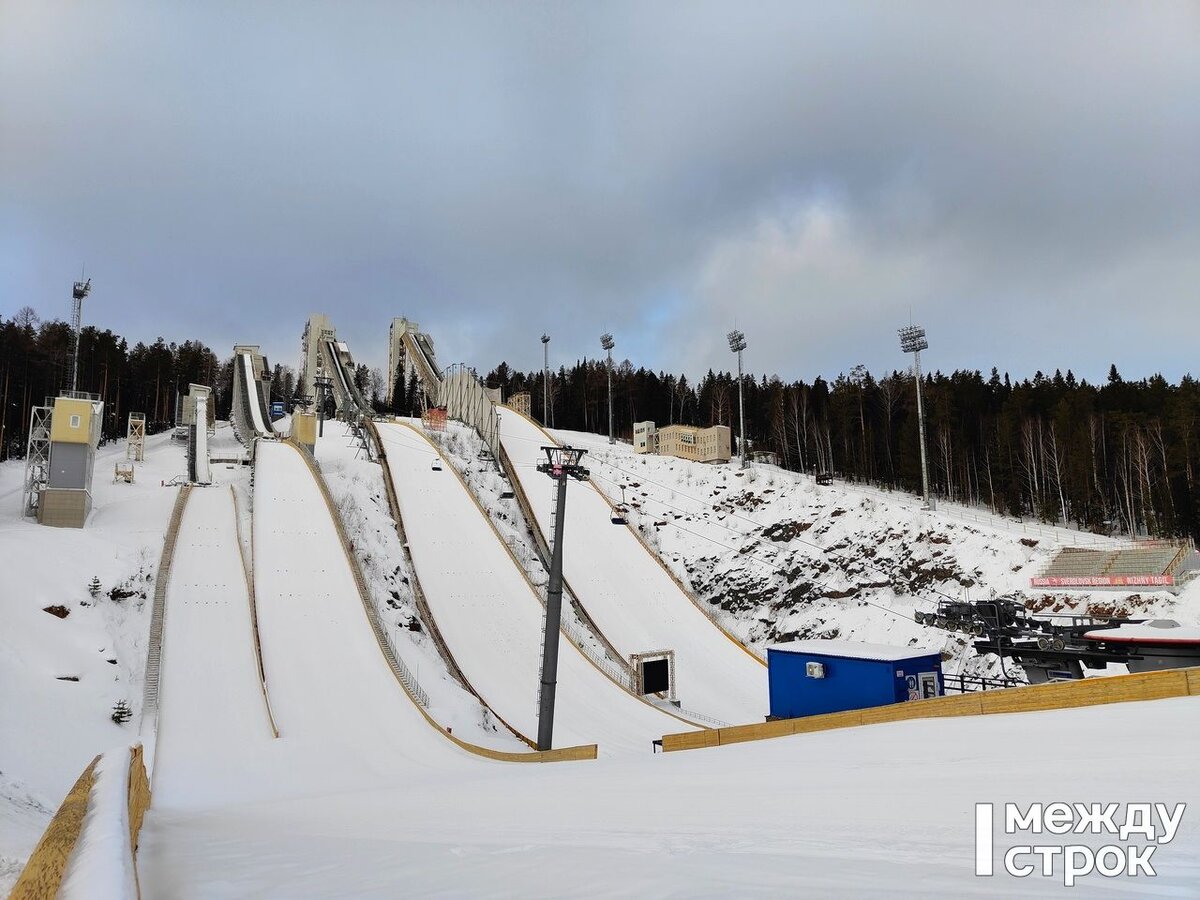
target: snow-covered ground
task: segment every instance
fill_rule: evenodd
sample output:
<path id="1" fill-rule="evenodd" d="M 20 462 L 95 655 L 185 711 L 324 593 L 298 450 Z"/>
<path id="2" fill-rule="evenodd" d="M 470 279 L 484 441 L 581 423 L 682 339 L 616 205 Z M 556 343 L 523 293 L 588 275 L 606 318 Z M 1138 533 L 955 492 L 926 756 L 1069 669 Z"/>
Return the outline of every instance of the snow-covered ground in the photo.
<path id="1" fill-rule="evenodd" d="M 588 433 L 555 431 L 561 442 L 584 448 L 593 483 L 615 503 L 626 502 L 630 524 L 638 529 L 675 573 L 720 614 L 722 623 L 755 648 L 794 638 L 838 638 L 940 649 L 950 655 L 949 671 L 993 672 L 996 659 L 976 659 L 967 638 L 913 621 L 914 610 L 932 611 L 941 599 L 985 599 L 1021 591 L 1035 609 L 1056 613 L 1114 606 L 1120 611 L 1200 622 L 1200 583 L 1193 581 L 1177 596 L 1164 592 L 1134 593 L 1029 591 L 1029 579 L 1060 545 L 1082 539 L 1067 529 L 1030 529 L 1022 523 L 986 516 L 974 522 L 958 507 L 929 513 L 916 498 L 846 485 L 819 486 L 812 477 L 770 467 L 700 464 L 663 456 L 634 454 L 631 446 Z"/>
<path id="2" fill-rule="evenodd" d="M 143 462 L 135 463 L 135 483 L 113 483 L 113 464 L 126 461 L 126 442 L 110 442 L 98 450 L 93 487 L 94 509 L 84 529 L 44 528 L 21 514 L 24 460 L 0 463 L 0 890 L 6 892 L 58 804 L 93 756 L 135 738 L 141 704 L 150 604 L 163 538 L 177 491 L 160 483 L 186 474 L 185 443 L 172 440 L 169 432 L 147 437 Z M 114 723 L 112 713 L 118 701 L 127 702 L 133 716 L 125 726 Z M 48 607 L 67 612 L 63 619 L 44 611 Z M 91 588 L 94 577 L 99 583 L 94 597 Z"/>
<path id="3" fill-rule="evenodd" d="M 259 896 L 298 898 L 428 896 L 504 897 L 747 896 L 949 897 L 976 896 L 1193 896 L 1200 881 L 1200 827 L 1194 819 L 1200 792 L 1193 766 L 1200 748 L 1195 697 L 1054 712 L 894 723 L 700 751 L 539 766 L 489 764 L 433 769 L 396 749 L 396 786 L 355 793 L 341 792 L 185 815 L 161 810 L 149 818 L 139 862 L 146 896 L 225 898 Z M 1069 892 L 1048 877 L 974 876 L 974 804 L 1061 801 L 1189 803 L 1179 835 L 1154 855 L 1157 878 L 1106 878 L 1094 873 Z M 1090 835 L 1066 835 L 1066 843 L 1088 843 Z"/>
<path id="4" fill-rule="evenodd" d="M 401 689 L 380 653 L 317 485 L 295 448 L 264 442 L 251 491 L 246 468 L 215 465 L 213 486 L 194 490 L 183 522 L 168 597 L 153 802 L 142 833 L 138 872 L 147 897 L 502 895 L 562 896 L 806 894 L 864 896 L 1055 895 L 1055 879 L 975 878 L 974 804 L 981 802 L 1198 803 L 1196 699 L 1188 698 L 1042 713 L 903 722 L 669 755 L 652 755 L 646 737 L 686 727 L 626 695 L 563 643 L 562 737 L 600 742 L 598 761 L 547 765 L 507 765 L 468 755 L 438 733 Z M 1003 592 L 1022 586 L 1049 548 L 1014 531 L 937 516 L 843 487 L 828 489 L 785 473 L 640 458 L 595 436 L 561 435 L 587 446 L 595 483 L 617 501 L 623 484 L 632 523 L 735 634 L 757 647 L 779 637 L 816 635 L 955 648 L 954 639 L 910 621 L 940 591 Z M 185 472 L 183 443 L 152 436 L 132 487 L 105 478 L 124 445 L 102 447 L 96 481 L 96 511 L 83 531 L 42 528 L 19 517 L 21 464 L 0 465 L 0 888 L 7 889 L 60 799 L 92 756 L 135 737 L 110 719 L 113 702 L 126 699 L 138 721 L 152 581 L 176 490 L 159 484 Z M 533 712 L 530 659 L 541 627 L 540 603 L 502 543 L 525 547 L 510 501 L 483 503 L 506 538 L 498 540 L 452 471 L 431 472 L 432 449 L 419 434 L 387 427 L 397 482 L 414 558 L 436 612 L 484 696 Z M 524 749 L 450 675 L 416 619 L 407 564 L 387 510 L 380 467 L 362 458 L 343 425 L 330 422 L 316 452 L 392 642 L 431 696 L 430 714 L 460 737 L 505 749 Z M 1176 839 L 1155 855 L 1156 879 L 1086 878 L 1086 895 L 1190 895 L 1200 882 L 1200 831 L 1188 814 Z M 253 654 L 246 588 L 234 522 L 236 494 L 247 538 L 253 509 L 254 572 L 267 685 L 279 737 L 272 736 Z M 721 641 L 717 672 L 731 654 L 759 667 L 680 594 L 669 645 L 686 648 Z M 604 554 L 609 536 L 628 531 L 607 521 L 607 504 L 587 485 L 571 485 L 569 508 L 594 511 L 576 530 Z M 1195 584 L 1178 599 L 1154 594 L 1147 605 L 1181 620 L 1196 620 Z M 662 570 L 638 543 L 616 557 L 638 575 Z M 470 476 L 476 496 L 496 496 L 503 483 L 482 468 Z M 575 573 L 581 598 L 607 606 L 587 571 Z M 234 450 L 221 424 L 212 446 Z M 63 620 L 41 610 L 59 603 L 70 612 Z"/>

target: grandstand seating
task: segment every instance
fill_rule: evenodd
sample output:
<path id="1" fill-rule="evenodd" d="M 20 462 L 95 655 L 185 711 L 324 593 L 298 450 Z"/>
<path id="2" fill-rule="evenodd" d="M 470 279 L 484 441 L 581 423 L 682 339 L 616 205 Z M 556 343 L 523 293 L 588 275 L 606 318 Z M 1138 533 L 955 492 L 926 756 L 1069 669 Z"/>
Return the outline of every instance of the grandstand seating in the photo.
<path id="1" fill-rule="evenodd" d="M 1105 577 L 1116 576 L 1170 576 L 1176 574 L 1191 548 L 1189 544 L 1160 541 L 1145 541 L 1107 550 L 1070 547 L 1061 549 L 1043 569 L 1039 577 L 1048 578 Z"/>

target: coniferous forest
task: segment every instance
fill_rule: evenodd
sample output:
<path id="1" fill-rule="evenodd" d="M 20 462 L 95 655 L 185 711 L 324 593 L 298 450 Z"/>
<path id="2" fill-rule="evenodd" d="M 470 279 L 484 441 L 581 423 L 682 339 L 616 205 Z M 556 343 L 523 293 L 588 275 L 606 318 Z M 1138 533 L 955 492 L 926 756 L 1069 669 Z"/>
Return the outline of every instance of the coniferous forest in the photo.
<path id="1" fill-rule="evenodd" d="M 925 374 L 923 384 L 931 483 L 937 496 L 1015 516 L 1071 524 L 1098 532 L 1161 537 L 1200 536 L 1200 384 L 1190 375 L 1173 384 L 1159 375 L 1127 380 L 1113 367 L 1102 385 L 1077 379 L 1071 372 L 1039 373 L 1019 381 L 997 370 Z M 871 373 L 859 365 L 835 379 L 785 382 L 775 376 L 745 376 L 745 427 L 750 451 L 772 451 L 788 469 L 821 472 L 890 489 L 919 492 L 921 479 L 915 385 L 910 372 Z M 151 434 L 171 426 L 177 397 L 193 382 L 214 387 L 218 418 L 229 416 L 233 364 L 197 340 L 133 344 L 111 331 L 83 327 L 79 355 L 79 389 L 99 395 L 105 401 L 105 440 L 123 436 L 129 411 L 145 412 Z M 24 455 L 31 408 L 70 384 L 71 328 L 63 321 L 44 321 L 28 306 L 0 323 L 0 460 Z M 619 437 L 629 439 L 634 421 L 728 426 L 738 435 L 738 387 L 736 375 L 709 370 L 699 381 L 637 367 L 627 360 L 613 366 L 614 424 Z M 551 372 L 549 421 L 555 428 L 607 432 L 607 369 L 604 361 L 588 360 Z M 354 379 L 381 412 L 416 413 L 416 386 L 397 380 L 393 403 L 385 405 L 383 373 L 360 364 Z M 542 372 L 517 372 L 503 362 L 483 378 L 489 387 L 502 387 L 505 397 L 528 390 L 535 418 L 544 419 Z M 306 393 L 290 366 L 275 363 L 272 371 L 271 398 L 287 401 Z"/>
<path id="2" fill-rule="evenodd" d="M 1015 516 L 1077 525 L 1098 532 L 1168 537 L 1200 535 L 1200 431 L 1200 384 L 1189 375 L 1174 385 L 1159 375 L 1126 381 L 1113 366 L 1103 384 L 1091 384 L 1068 373 L 1040 373 L 1016 382 L 998 370 L 924 374 L 923 383 L 930 483 L 937 496 Z M 893 371 L 876 375 L 859 366 L 831 381 L 785 382 L 777 377 L 745 376 L 745 428 L 750 451 L 773 451 L 788 469 L 831 473 L 850 480 L 919 493 L 921 480 L 915 383 L 911 372 Z M 628 440 L 634 421 L 730 426 L 738 434 L 738 387 L 736 375 L 709 370 L 696 384 L 681 376 L 653 372 L 625 361 L 613 367 L 614 430 Z M 550 419 L 555 427 L 603 433 L 607 431 L 607 369 L 604 361 L 583 361 L 550 375 Z M 512 393 L 529 390 L 534 416 L 542 419 L 543 374 L 515 372 L 503 363 L 486 376 L 487 385 Z"/>

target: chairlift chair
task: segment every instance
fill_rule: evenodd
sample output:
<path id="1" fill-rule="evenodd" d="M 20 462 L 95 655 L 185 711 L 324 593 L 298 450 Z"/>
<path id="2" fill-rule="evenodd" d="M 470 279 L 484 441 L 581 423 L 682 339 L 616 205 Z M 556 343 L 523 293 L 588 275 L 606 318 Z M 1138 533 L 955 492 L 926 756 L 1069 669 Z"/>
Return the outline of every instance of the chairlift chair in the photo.
<path id="1" fill-rule="evenodd" d="M 625 490 L 623 484 L 621 488 L 622 494 L 622 500 L 620 504 L 616 505 L 612 508 L 610 522 L 615 525 L 627 525 L 627 508 L 625 504 Z"/>

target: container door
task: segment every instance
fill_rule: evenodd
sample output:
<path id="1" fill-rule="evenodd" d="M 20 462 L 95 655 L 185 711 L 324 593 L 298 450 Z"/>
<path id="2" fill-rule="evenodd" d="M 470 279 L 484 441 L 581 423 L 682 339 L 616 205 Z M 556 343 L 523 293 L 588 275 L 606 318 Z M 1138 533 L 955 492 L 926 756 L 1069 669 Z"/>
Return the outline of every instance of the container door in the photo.
<path id="1" fill-rule="evenodd" d="M 925 672 L 918 675 L 919 682 L 920 698 L 925 699 L 939 696 L 938 683 L 938 676 L 936 672 Z"/>

